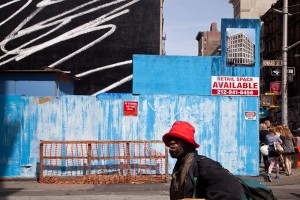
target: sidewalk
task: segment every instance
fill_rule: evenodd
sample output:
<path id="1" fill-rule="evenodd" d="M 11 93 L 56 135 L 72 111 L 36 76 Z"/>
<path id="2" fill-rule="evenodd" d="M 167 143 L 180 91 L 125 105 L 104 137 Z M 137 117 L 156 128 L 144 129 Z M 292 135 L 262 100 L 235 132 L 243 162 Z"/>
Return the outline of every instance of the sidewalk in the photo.
<path id="1" fill-rule="evenodd" d="M 102 200 L 139 200 L 147 198 L 147 200 L 169 200 L 169 183 L 149 184 L 117 184 L 103 185 L 81 184 L 70 184 L 66 185 L 48 184 L 40 184 L 35 181 L 11 181 L 7 182 L 0 182 L 0 200 L 45 200 L 64 200 L 62 199 L 71 200 L 83 200 L 81 199 L 97 200 L 101 199 Z"/>
<path id="2" fill-rule="evenodd" d="M 169 183 L 149 184 L 117 184 L 103 185 L 81 184 L 63 184 L 59 185 L 55 184 L 41 184 L 35 181 L 4 181 L 0 183 L 0 200 L 55 200 L 60 200 L 64 199 L 69 200 L 79 200 L 83 199 L 96 200 L 139 200 L 143 199 L 152 200 L 169 200 Z M 279 180 L 272 179 L 274 180 L 271 182 L 267 182 L 264 180 L 265 176 L 263 175 L 256 177 L 246 177 L 258 180 L 272 189 L 276 197 L 280 200 L 292 200 L 300 199 L 300 168 L 292 169 L 293 173 L 290 177 L 282 173 Z"/>
<path id="3" fill-rule="evenodd" d="M 248 177 L 257 180 L 261 182 L 267 186 L 272 189 L 273 192 L 278 199 L 279 200 L 299 200 L 300 198 L 300 168 L 294 169 L 292 169 L 292 175 L 288 177 L 284 171 L 280 171 L 280 180 L 274 180 L 275 174 L 273 169 L 272 178 L 272 182 L 268 182 L 266 174 L 264 172 L 263 166 L 261 166 L 260 171 L 261 171 L 260 176 L 254 177 Z"/>

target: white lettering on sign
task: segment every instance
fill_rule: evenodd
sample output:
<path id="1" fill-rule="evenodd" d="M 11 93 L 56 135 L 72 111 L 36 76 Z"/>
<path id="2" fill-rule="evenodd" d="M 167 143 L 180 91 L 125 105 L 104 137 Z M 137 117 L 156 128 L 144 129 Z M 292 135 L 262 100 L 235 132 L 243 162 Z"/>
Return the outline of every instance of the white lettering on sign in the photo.
<path id="1" fill-rule="evenodd" d="M 212 82 L 211 83 L 212 91 L 212 95 L 234 96 L 259 96 L 259 77 L 247 77 L 227 76 L 212 76 L 211 78 Z"/>

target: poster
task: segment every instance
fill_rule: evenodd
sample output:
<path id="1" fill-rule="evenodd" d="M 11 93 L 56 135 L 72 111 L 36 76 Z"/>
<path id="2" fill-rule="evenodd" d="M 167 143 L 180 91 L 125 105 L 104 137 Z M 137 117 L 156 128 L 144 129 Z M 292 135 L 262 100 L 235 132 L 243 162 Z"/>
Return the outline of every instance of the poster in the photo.
<path id="1" fill-rule="evenodd" d="M 211 85 L 212 89 L 211 93 L 212 95 L 229 96 L 259 96 L 259 77 L 248 77 L 228 76 L 212 76 L 211 79 Z"/>

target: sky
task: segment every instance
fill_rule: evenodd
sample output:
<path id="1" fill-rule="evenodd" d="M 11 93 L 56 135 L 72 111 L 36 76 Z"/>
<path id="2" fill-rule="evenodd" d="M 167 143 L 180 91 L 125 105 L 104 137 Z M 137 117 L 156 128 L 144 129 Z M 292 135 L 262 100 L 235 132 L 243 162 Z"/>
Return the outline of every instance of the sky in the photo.
<path id="1" fill-rule="evenodd" d="M 209 31 L 212 22 L 216 22 L 218 27 L 218 31 L 220 31 L 221 23 L 221 18 L 233 18 L 233 9 L 232 4 L 229 3 L 229 0 L 164 0 L 164 6 L 163 10 L 164 18 L 164 33 L 166 37 L 165 45 L 166 55 L 173 55 L 196 56 L 198 55 L 198 43 L 196 39 L 198 32 Z"/>

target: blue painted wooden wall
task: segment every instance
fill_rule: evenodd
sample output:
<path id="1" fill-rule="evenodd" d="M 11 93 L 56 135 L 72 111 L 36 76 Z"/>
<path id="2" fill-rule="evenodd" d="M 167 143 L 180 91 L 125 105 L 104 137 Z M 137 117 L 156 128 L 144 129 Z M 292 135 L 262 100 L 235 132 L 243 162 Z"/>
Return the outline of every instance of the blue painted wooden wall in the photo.
<path id="1" fill-rule="evenodd" d="M 243 114 L 245 110 L 255 110 L 259 100 L 255 97 L 243 99 L 236 97 L 217 97 L 186 95 L 143 95 L 137 96 L 129 94 L 102 94 L 96 98 L 87 96 L 44 97 L 44 98 L 20 96 L 1 96 L 0 101 L 2 110 L 0 117 L 1 123 L 0 132 L 2 137 L 0 148 L 1 153 L 0 172 L 0 177 L 35 177 L 37 164 L 39 163 L 39 140 L 154 140 L 160 140 L 163 134 L 167 132 L 175 120 L 187 120 L 196 127 L 196 139 L 201 145 L 199 149 L 200 153 L 219 161 L 235 174 L 244 175 L 258 175 L 258 146 L 257 121 L 245 121 Z M 123 101 L 139 101 L 139 113 L 137 117 L 123 115 Z M 170 168 L 176 160 L 170 159 Z"/>
<path id="2" fill-rule="evenodd" d="M 259 174 L 258 127 L 258 120 L 245 120 L 245 111 L 251 111 L 259 113 L 259 97 L 250 97 L 214 96 L 210 95 L 211 85 L 211 76 L 246 76 L 259 77 L 259 64 L 257 60 L 254 67 L 229 67 L 224 65 L 223 57 L 152 56 L 142 55 L 134 55 L 133 60 L 134 71 L 133 82 L 134 94 L 101 94 L 96 97 L 88 96 L 37 97 L 29 96 L 16 96 L 12 95 L 0 96 L 0 135 L 2 139 L 0 143 L 1 158 L 0 163 L 0 177 L 36 177 L 36 169 L 39 162 L 39 140 L 145 140 L 160 139 L 169 129 L 175 120 L 186 120 L 195 126 L 196 132 L 195 138 L 200 145 L 199 153 L 207 156 L 220 162 L 233 173 L 237 175 L 244 175 L 255 176 Z M 123 109 L 123 101 L 136 101 L 139 105 L 138 116 L 124 116 Z M 176 160 L 170 159 L 170 171 Z M 259 19 L 254 23 L 259 27 Z"/>

